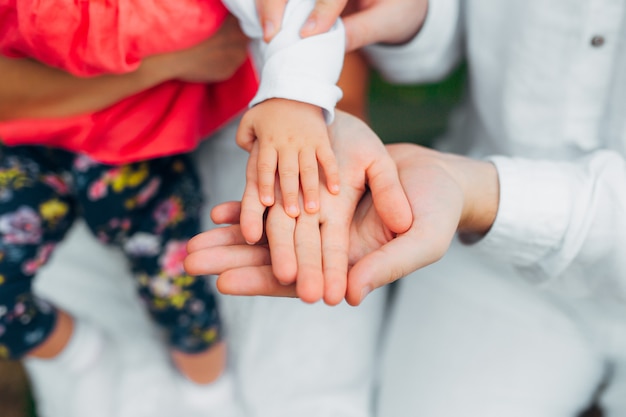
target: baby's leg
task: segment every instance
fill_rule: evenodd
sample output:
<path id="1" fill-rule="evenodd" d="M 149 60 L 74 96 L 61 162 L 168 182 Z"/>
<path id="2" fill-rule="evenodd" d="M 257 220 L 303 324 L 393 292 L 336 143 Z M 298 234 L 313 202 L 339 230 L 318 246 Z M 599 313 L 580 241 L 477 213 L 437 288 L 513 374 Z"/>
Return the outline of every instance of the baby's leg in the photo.
<path id="1" fill-rule="evenodd" d="M 108 172 L 101 172 L 91 177 L 88 182 L 94 184 L 102 183 L 107 189 L 106 194 L 96 198 L 86 188 L 81 194 L 82 203 L 87 221 L 95 235 L 103 241 L 120 245 L 130 261 L 132 271 L 137 281 L 138 293 L 153 319 L 164 329 L 172 350 L 172 357 L 179 370 L 189 379 L 198 383 L 208 383 L 218 378 L 225 366 L 225 349 L 221 343 L 221 325 L 218 317 L 215 298 L 208 280 L 203 277 L 193 277 L 186 274 L 182 262 L 186 254 L 187 240 L 199 232 L 199 213 L 202 205 L 201 188 L 188 156 L 183 155 L 152 160 L 120 167 L 111 167 Z"/>
<path id="2" fill-rule="evenodd" d="M 81 380 L 81 387 L 96 387 L 102 393 L 110 387 L 107 378 L 102 373 L 92 372 L 92 364 L 102 361 L 106 342 L 99 330 L 85 323 L 75 321 L 70 315 L 42 300 L 32 292 L 33 279 L 41 267 L 46 264 L 58 242 L 62 241 L 75 217 L 75 201 L 71 191 L 72 183 L 67 180 L 74 156 L 67 152 L 39 147 L 2 147 L 0 151 L 0 194 L 2 201 L 0 206 L 0 348 L 4 356 L 16 359 L 28 359 L 28 363 L 56 374 L 62 368 L 72 378 Z M 78 391 L 68 398 L 68 410 L 83 410 L 86 403 L 91 416 L 98 417 L 110 416 L 110 400 L 100 404 Z M 39 406 L 42 415 L 54 415 L 54 411 Z"/>
<path id="3" fill-rule="evenodd" d="M 51 358 L 57 356 L 68 343 L 73 329 L 73 323 L 69 315 L 59 312 L 52 306 L 34 295 L 32 291 L 32 283 L 36 273 L 47 261 L 57 243 L 62 240 L 74 218 L 74 208 L 54 159 L 61 156 L 42 148 L 28 147 L 0 147 L 0 357 L 20 359 L 28 355 L 41 358 Z"/>

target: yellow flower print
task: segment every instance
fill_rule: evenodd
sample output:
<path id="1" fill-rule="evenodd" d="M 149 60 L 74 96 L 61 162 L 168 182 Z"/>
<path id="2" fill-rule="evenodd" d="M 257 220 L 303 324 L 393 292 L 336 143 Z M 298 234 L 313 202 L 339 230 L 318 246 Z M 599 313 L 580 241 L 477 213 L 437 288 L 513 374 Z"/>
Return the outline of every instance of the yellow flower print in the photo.
<path id="1" fill-rule="evenodd" d="M 148 165 L 147 163 L 143 163 L 138 166 L 137 170 L 133 170 L 130 165 L 123 165 L 120 169 L 109 181 L 110 185 L 114 192 L 118 193 L 122 192 L 126 188 L 130 188 L 135 187 L 145 181 L 149 174 Z"/>
<path id="2" fill-rule="evenodd" d="M 6 188 L 10 187 L 13 189 L 18 189 L 22 188 L 31 184 L 31 181 L 28 176 L 23 173 L 19 168 L 9 168 L 11 169 L 0 170 L 0 188 Z"/>
<path id="3" fill-rule="evenodd" d="M 9 349 L 4 345 L 0 345 L 0 359 L 9 359 L 10 353 Z"/>
<path id="4" fill-rule="evenodd" d="M 0 273 L 0 285 L 4 284 L 6 280 L 5 279 L 4 275 L 1 275 Z"/>
<path id="5" fill-rule="evenodd" d="M 197 278 L 189 275 L 181 275 L 183 276 L 178 276 L 173 278 L 173 284 L 176 286 L 181 288 L 188 287 L 194 283 L 196 279 Z"/>
<path id="6" fill-rule="evenodd" d="M 46 202 L 41 204 L 39 208 L 40 213 L 43 219 L 51 223 L 56 223 L 66 215 L 69 210 L 69 205 L 55 198 Z"/>
<path id="7" fill-rule="evenodd" d="M 202 337 L 203 340 L 208 343 L 211 343 L 217 339 L 217 331 L 214 327 L 203 332 Z"/>
<path id="8" fill-rule="evenodd" d="M 174 294 L 169 300 L 172 307 L 179 309 L 182 309 L 190 298 L 191 295 L 189 291 L 185 291 L 178 294 Z"/>

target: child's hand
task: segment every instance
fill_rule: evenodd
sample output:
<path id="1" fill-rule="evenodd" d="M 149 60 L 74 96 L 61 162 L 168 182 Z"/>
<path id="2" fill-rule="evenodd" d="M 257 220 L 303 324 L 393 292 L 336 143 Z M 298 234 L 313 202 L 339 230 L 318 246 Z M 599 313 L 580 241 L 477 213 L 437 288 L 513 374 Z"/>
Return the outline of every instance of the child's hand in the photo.
<path id="1" fill-rule="evenodd" d="M 316 213 L 319 208 L 319 178 L 318 163 L 322 167 L 328 190 L 335 195 L 339 190 L 339 177 L 337 163 L 331 147 L 327 128 L 322 111 L 319 107 L 310 104 L 284 99 L 275 98 L 262 102 L 248 111 L 241 122 L 237 135 L 237 143 L 243 148 L 251 152 L 256 139 L 258 144 L 256 155 L 251 155 L 247 172 L 247 184 L 243 199 L 242 216 L 254 213 L 255 220 L 252 216 L 242 219 L 243 234 L 249 242 L 255 242 L 260 238 L 259 227 L 254 227 L 251 223 L 260 223 L 262 219 L 258 215 L 260 208 L 254 200 L 258 199 L 263 207 L 273 206 L 275 200 L 274 187 L 277 172 L 285 210 L 288 215 L 294 218 L 300 214 L 299 194 L 302 189 L 305 212 Z"/>

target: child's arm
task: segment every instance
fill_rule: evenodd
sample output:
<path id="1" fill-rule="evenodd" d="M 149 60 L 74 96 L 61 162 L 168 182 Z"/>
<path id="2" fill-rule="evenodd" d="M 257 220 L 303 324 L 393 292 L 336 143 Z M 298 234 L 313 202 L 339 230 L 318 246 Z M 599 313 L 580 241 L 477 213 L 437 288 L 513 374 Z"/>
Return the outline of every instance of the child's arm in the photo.
<path id="1" fill-rule="evenodd" d="M 310 212 L 317 212 L 319 205 L 319 185 L 318 164 L 322 167 L 328 188 L 333 193 L 338 192 L 339 179 L 336 162 L 329 143 L 326 123 L 332 121 L 335 106 L 341 95 L 341 91 L 336 85 L 342 65 L 345 41 L 343 27 L 339 20 L 329 32 L 306 39 L 299 37 L 299 29 L 314 6 L 314 0 L 290 0 L 286 6 L 282 29 L 268 45 L 260 41 L 263 34 L 254 2 L 250 0 L 226 0 L 225 4 L 241 21 L 244 32 L 258 41 L 261 72 L 261 82 L 258 93 L 251 103 L 252 108 L 243 118 L 237 137 L 238 144 L 249 151 L 256 139 L 259 143 L 259 151 L 255 168 L 248 169 L 246 190 L 243 197 L 242 226 L 248 242 L 257 242 L 262 233 L 262 215 L 266 207 L 274 204 L 274 182 L 278 172 L 286 212 L 294 218 L 299 214 L 299 191 L 301 185 L 305 209 Z"/>
<path id="2" fill-rule="evenodd" d="M 247 56 L 248 38 L 242 33 L 236 20 L 231 16 L 225 20 L 219 30 L 206 40 L 190 48 L 166 54 L 160 54 L 145 58 L 137 69 L 128 73 L 116 75 L 104 75 L 93 77 L 77 77 L 68 73 L 29 59 L 8 58 L 0 55 L 0 71 L 4 80 L 0 84 L 0 121 L 24 118 L 40 118 L 65 117 L 103 109 L 129 96 L 171 79 L 178 79 L 191 82 L 215 82 L 230 78 L 241 65 Z"/>

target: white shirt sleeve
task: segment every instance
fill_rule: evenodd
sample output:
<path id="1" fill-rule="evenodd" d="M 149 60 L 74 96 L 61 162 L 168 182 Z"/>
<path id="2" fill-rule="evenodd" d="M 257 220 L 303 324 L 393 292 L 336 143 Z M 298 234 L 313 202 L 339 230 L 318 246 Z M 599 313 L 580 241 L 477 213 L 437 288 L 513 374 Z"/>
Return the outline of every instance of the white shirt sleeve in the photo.
<path id="1" fill-rule="evenodd" d="M 441 80 L 460 62 L 462 55 L 462 40 L 461 35 L 463 31 L 461 16 L 462 12 L 459 0 L 438 0 L 429 2 L 427 16 L 421 29 L 412 41 L 398 46 L 377 44 L 366 47 L 365 50 L 373 66 L 380 71 L 381 75 L 389 82 L 409 84 L 420 82 L 432 82 Z"/>
<path id="2" fill-rule="evenodd" d="M 323 108 L 327 123 L 333 122 L 335 104 L 341 99 L 342 92 L 336 84 L 341 72 L 345 50 L 345 31 L 342 23 L 339 19 L 329 32 L 303 39 L 299 35 L 300 30 L 315 5 L 315 0 L 289 0 L 286 4 L 281 30 L 269 44 L 262 41 L 262 31 L 254 0 L 224 0 L 224 5 L 239 19 L 243 32 L 259 44 L 260 60 L 259 65 L 261 72 L 259 89 L 249 106 L 252 106 L 270 98 L 284 98 L 312 104 Z"/>
<path id="3" fill-rule="evenodd" d="M 595 294 L 619 300 L 626 301 L 626 191 L 626 163 L 620 155 L 611 151 L 598 151 L 573 162 L 553 162 L 501 157 L 490 158 L 497 168 L 500 181 L 500 205 L 494 225 L 487 235 L 475 245 L 493 256 L 513 263 L 528 279 L 567 291 L 583 294 Z"/>

